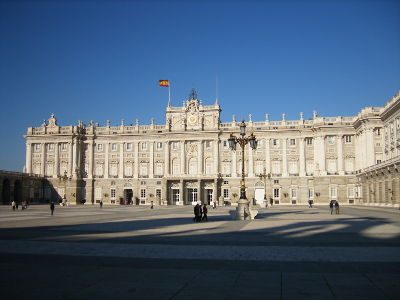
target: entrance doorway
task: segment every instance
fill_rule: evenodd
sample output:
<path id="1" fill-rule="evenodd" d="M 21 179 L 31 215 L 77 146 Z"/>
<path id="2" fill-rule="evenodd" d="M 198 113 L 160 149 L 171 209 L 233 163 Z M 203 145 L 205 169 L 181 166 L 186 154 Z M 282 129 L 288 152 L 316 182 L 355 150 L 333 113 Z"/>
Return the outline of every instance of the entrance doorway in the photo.
<path id="1" fill-rule="evenodd" d="M 205 197 L 206 195 L 205 202 L 207 205 L 211 205 L 211 204 L 213 200 L 213 189 L 206 189 L 205 192 L 206 190 Z"/>
<path id="2" fill-rule="evenodd" d="M 178 189 L 172 189 L 172 204 L 175 205 L 179 205 L 180 203 L 180 190 Z"/>
<path id="3" fill-rule="evenodd" d="M 264 188 L 256 188 L 255 191 L 255 195 L 256 203 L 260 205 L 261 204 L 263 203 L 264 199 Z"/>
<path id="4" fill-rule="evenodd" d="M 124 198 L 127 204 L 129 205 L 133 203 L 133 190 L 131 189 L 124 189 Z"/>
<path id="5" fill-rule="evenodd" d="M 188 201 L 187 205 L 188 204 L 196 205 L 198 200 L 198 192 L 197 188 L 189 188 L 188 190 L 187 188 L 188 198 L 187 196 Z"/>

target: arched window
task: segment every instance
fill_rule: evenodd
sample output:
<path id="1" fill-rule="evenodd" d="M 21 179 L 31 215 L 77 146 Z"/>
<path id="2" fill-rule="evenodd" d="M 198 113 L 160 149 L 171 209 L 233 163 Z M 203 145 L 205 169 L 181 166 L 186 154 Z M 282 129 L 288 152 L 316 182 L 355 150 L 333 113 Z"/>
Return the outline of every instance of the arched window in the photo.
<path id="1" fill-rule="evenodd" d="M 172 174 L 175 175 L 179 175 L 180 173 L 180 164 L 178 159 L 176 158 L 172 160 Z"/>
<path id="2" fill-rule="evenodd" d="M 197 159 L 193 158 L 192 157 L 189 161 L 188 166 L 189 174 L 192 175 L 196 175 L 197 173 Z"/>

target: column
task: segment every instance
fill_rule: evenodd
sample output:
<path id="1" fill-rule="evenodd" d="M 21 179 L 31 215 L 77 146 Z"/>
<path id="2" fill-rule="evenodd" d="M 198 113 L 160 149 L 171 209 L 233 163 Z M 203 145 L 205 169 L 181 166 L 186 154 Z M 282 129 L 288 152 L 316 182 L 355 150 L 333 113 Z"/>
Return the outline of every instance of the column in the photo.
<path id="1" fill-rule="evenodd" d="M 72 145 L 73 152 L 72 161 L 72 174 L 73 178 L 76 178 L 77 172 L 76 173 L 77 167 L 77 139 Z"/>
<path id="2" fill-rule="evenodd" d="M 150 156 L 149 163 L 150 161 L 149 172 L 149 178 L 153 178 L 154 176 L 154 142 L 152 141 L 150 141 Z"/>
<path id="3" fill-rule="evenodd" d="M 29 142 L 27 142 L 26 147 L 26 172 L 29 173 L 27 174 L 32 173 L 32 144 Z"/>
<path id="4" fill-rule="evenodd" d="M 320 165 L 321 175 L 327 175 L 326 166 L 326 157 L 325 140 L 325 136 L 321 136 L 320 141 L 320 145 L 321 149 L 320 154 Z"/>
<path id="5" fill-rule="evenodd" d="M 202 175 L 203 171 L 203 167 L 202 169 L 203 163 L 203 141 L 202 140 L 198 141 L 198 152 L 197 150 L 198 156 L 197 160 L 198 165 L 197 167 L 199 176 L 200 175 Z"/>
<path id="6" fill-rule="evenodd" d="M 42 143 L 41 146 L 41 175 L 44 176 L 45 174 L 45 161 L 46 163 L 45 157 L 46 153 L 45 151 L 46 143 Z"/>
<path id="7" fill-rule="evenodd" d="M 232 168 L 231 177 L 237 177 L 237 153 L 236 151 L 232 151 Z"/>
<path id="8" fill-rule="evenodd" d="M 139 144 L 136 140 L 133 144 L 134 148 L 134 178 L 139 178 Z"/>
<path id="9" fill-rule="evenodd" d="M 109 176 L 109 143 L 107 142 L 103 145 L 105 145 L 105 161 L 104 174 L 104 178 L 108 178 Z"/>
<path id="10" fill-rule="evenodd" d="M 218 201 L 218 192 L 217 194 L 218 190 L 218 181 L 215 177 L 214 182 L 213 197 L 213 201 L 216 202 Z"/>
<path id="11" fill-rule="evenodd" d="M 88 178 L 91 179 L 93 178 L 93 174 L 94 158 L 94 149 L 93 144 L 94 146 L 94 141 L 92 140 L 90 140 L 88 144 L 89 157 L 88 164 Z"/>
<path id="12" fill-rule="evenodd" d="M 339 175 L 344 175 L 343 162 L 343 135 L 338 135 L 337 138 L 337 153 L 338 159 L 338 171 Z"/>
<path id="13" fill-rule="evenodd" d="M 183 204 L 184 202 L 184 182 L 182 178 L 180 181 L 180 191 L 179 200 L 180 204 Z"/>
<path id="14" fill-rule="evenodd" d="M 119 170 L 118 177 L 120 178 L 124 178 L 124 149 L 125 143 L 123 142 L 122 141 L 119 145 L 120 150 L 119 159 Z"/>
<path id="15" fill-rule="evenodd" d="M 164 175 L 167 176 L 170 174 L 169 169 L 169 164 L 170 160 L 169 155 L 169 141 L 166 141 L 165 143 L 164 162 L 165 172 L 164 170 Z"/>
<path id="16" fill-rule="evenodd" d="M 72 176 L 73 172 L 72 169 L 73 171 L 73 165 L 72 160 L 73 152 L 72 141 L 68 143 L 68 152 L 69 150 L 68 157 L 68 176 Z M 64 175 L 63 173 L 62 175 Z"/>
<path id="17" fill-rule="evenodd" d="M 247 145 L 248 157 L 248 177 L 254 177 L 254 164 L 253 155 L 253 151 L 249 144 Z"/>
<path id="18" fill-rule="evenodd" d="M 266 164 L 265 163 L 266 170 L 266 174 L 271 173 L 271 166 L 270 149 L 270 139 L 266 139 L 265 142 L 265 156 Z"/>
<path id="19" fill-rule="evenodd" d="M 180 174 L 183 175 L 185 174 L 185 141 L 182 140 L 180 143 L 181 157 L 181 164 L 180 166 L 181 170 Z"/>
<path id="20" fill-rule="evenodd" d="M 59 144 L 60 143 L 56 142 L 54 144 L 54 163 L 53 174 L 53 178 L 57 178 L 59 174 Z"/>
<path id="21" fill-rule="evenodd" d="M 282 139 L 283 145 L 282 156 L 283 166 L 282 175 L 283 177 L 287 177 L 288 175 L 287 156 L 287 138 L 283 138 L 285 139 Z"/>
<path id="22" fill-rule="evenodd" d="M 367 165 L 365 166 L 370 166 L 374 165 L 376 160 L 375 157 L 375 152 L 374 137 L 373 128 L 368 128 L 366 131 L 366 139 L 367 155 Z"/>
<path id="23" fill-rule="evenodd" d="M 214 174 L 218 174 L 219 172 L 219 140 L 214 140 L 214 156 L 213 160 L 214 164 Z"/>
<path id="24" fill-rule="evenodd" d="M 306 176 L 305 163 L 305 148 L 304 137 L 300 137 L 299 142 L 299 165 L 300 169 L 299 172 L 299 176 Z"/>

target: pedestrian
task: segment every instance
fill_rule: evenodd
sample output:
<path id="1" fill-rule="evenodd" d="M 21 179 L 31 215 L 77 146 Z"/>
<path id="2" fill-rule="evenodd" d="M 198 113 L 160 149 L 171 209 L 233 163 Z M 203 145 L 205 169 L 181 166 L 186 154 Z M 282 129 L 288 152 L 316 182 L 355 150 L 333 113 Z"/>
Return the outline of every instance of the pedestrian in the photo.
<path id="1" fill-rule="evenodd" d="M 50 205 L 51 215 L 55 214 L 54 213 L 55 206 L 53 200 Z"/>
<path id="2" fill-rule="evenodd" d="M 193 220 L 194 222 L 198 222 L 199 220 L 200 211 L 201 209 L 198 203 L 194 206 L 194 216 Z"/>
<path id="3" fill-rule="evenodd" d="M 102 199 L 101 201 L 100 199 L 100 207 L 102 210 L 103 203 Z"/>
<path id="4" fill-rule="evenodd" d="M 217 204 L 215 200 L 213 203 L 213 209 L 216 209 L 217 208 Z"/>
<path id="5" fill-rule="evenodd" d="M 19 207 L 18 201 L 16 201 L 16 210 L 18 210 L 18 205 Z"/>
<path id="6" fill-rule="evenodd" d="M 206 204 L 203 205 L 203 211 L 202 209 L 203 214 L 202 221 L 208 221 L 208 217 L 207 216 L 208 210 Z"/>
<path id="7" fill-rule="evenodd" d="M 309 208 L 312 208 L 312 200 L 310 198 L 308 202 L 309 204 Z"/>
<path id="8" fill-rule="evenodd" d="M 274 198 L 270 197 L 270 204 L 271 208 L 273 204 L 273 199 Z"/>
<path id="9" fill-rule="evenodd" d="M 154 205 L 152 200 L 151 203 L 151 209 L 154 209 Z"/>
<path id="10" fill-rule="evenodd" d="M 333 200 L 331 200 L 329 204 L 331 216 L 333 213 L 333 206 L 334 208 Z"/>
<path id="11" fill-rule="evenodd" d="M 339 205 L 338 201 L 335 201 L 335 213 L 338 214 L 339 214 Z"/>
<path id="12" fill-rule="evenodd" d="M 12 210 L 15 211 L 16 205 L 16 203 L 13 199 L 11 206 L 12 204 Z"/>

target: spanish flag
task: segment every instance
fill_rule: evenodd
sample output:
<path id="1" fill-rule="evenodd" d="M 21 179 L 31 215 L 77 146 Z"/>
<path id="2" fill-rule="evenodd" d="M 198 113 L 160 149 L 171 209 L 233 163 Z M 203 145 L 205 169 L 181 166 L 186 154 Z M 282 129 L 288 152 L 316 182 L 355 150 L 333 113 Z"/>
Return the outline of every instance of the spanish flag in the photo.
<path id="1" fill-rule="evenodd" d="M 165 87 L 169 87 L 169 80 L 159 80 L 159 86 Z"/>

